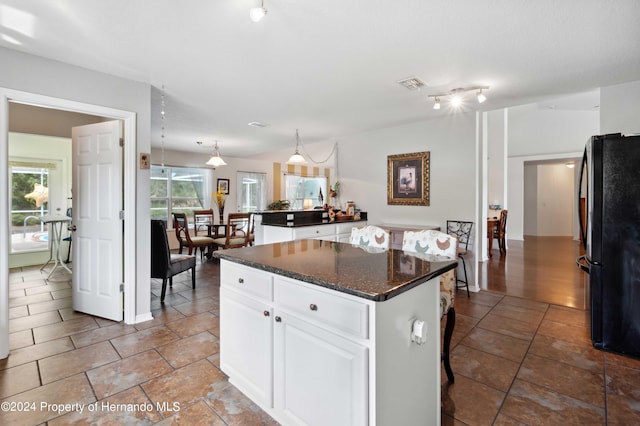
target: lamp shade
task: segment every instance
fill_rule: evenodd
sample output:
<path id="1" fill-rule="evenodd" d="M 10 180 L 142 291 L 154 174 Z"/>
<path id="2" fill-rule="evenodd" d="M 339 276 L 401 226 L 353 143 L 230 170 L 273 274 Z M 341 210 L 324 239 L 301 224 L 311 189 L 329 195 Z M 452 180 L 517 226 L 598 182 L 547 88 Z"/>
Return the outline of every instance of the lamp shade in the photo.
<path id="1" fill-rule="evenodd" d="M 228 164 L 220 157 L 219 153 L 216 153 L 204 164 L 216 167 L 222 166 Z"/>
<path id="2" fill-rule="evenodd" d="M 258 22 L 263 19 L 267 12 L 265 8 L 263 7 L 256 7 L 250 9 L 250 19 L 254 22 Z"/>
<path id="3" fill-rule="evenodd" d="M 295 164 L 306 164 L 307 162 L 303 156 L 299 153 L 299 144 L 300 146 L 299 133 L 297 128 L 296 130 L 296 148 L 294 153 L 289 159 L 286 163 Z"/>
<path id="4" fill-rule="evenodd" d="M 218 142 L 216 141 L 215 143 L 213 156 L 212 154 L 211 158 L 204 164 L 209 165 L 215 167 L 223 166 L 227 164 L 221 157 L 219 151 Z"/>

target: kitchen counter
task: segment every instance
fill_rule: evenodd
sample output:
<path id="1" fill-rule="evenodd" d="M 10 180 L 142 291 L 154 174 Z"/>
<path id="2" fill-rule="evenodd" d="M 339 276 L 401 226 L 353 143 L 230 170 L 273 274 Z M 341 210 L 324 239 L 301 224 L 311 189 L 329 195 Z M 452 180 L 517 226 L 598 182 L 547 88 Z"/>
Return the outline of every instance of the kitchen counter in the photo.
<path id="1" fill-rule="evenodd" d="M 312 239 L 297 240 L 214 252 L 220 261 L 220 368 L 229 377 L 229 381 L 282 425 L 327 425 L 382 426 L 400 424 L 440 425 L 441 408 L 440 290 L 439 275 L 456 267 L 457 261 L 404 253 L 399 250 L 371 249 L 344 243 Z"/>
<path id="2" fill-rule="evenodd" d="M 369 250 L 346 243 L 317 240 L 298 240 L 287 242 L 264 245 L 232 250 L 215 251 L 213 256 L 259 269 L 377 302 L 386 300 L 457 267 L 457 260 L 443 260 L 425 255 L 408 254 L 396 249 L 385 250 L 368 248 Z"/>

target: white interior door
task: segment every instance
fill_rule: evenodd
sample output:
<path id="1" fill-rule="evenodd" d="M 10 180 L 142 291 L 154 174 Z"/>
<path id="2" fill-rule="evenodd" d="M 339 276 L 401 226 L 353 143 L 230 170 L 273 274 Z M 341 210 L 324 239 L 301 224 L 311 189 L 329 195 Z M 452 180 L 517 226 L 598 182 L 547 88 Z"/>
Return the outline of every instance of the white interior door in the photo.
<path id="1" fill-rule="evenodd" d="M 73 308 L 77 311 L 117 321 L 123 320 L 123 301 L 120 285 L 123 281 L 123 225 L 120 216 L 123 204 L 122 169 L 121 124 L 118 120 L 72 128 L 72 152 L 73 174 L 72 178 L 73 206 L 72 224 L 76 227 L 73 236 L 73 272 L 72 276 L 73 296 Z"/>

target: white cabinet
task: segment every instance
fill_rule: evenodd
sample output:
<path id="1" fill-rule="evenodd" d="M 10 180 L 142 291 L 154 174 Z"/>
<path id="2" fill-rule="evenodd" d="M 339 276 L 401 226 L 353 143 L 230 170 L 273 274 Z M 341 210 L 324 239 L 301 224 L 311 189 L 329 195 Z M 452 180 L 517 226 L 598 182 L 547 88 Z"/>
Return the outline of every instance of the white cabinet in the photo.
<path id="1" fill-rule="evenodd" d="M 438 277 L 419 285 L 387 300 L 377 302 L 221 259 L 221 298 L 220 309 L 221 367 L 231 382 L 282 425 L 359 425 L 440 424 L 440 326 Z M 427 331 L 426 343 L 420 346 L 411 341 L 411 324 L 416 319 L 423 320 Z"/>
<path id="2" fill-rule="evenodd" d="M 314 288 L 291 279 L 275 276 L 274 281 L 275 322 L 274 343 L 274 407 L 282 413 L 285 424 L 331 425 L 366 425 L 368 402 L 368 347 L 359 340 L 368 338 L 368 304 L 345 297 L 339 293 L 320 288 Z"/>
<path id="3" fill-rule="evenodd" d="M 265 225 L 256 223 L 256 244 L 258 245 L 304 239 L 320 239 L 332 241 L 348 242 L 352 227 L 361 227 L 366 225 L 367 221 L 356 221 L 358 222 L 328 223 L 319 225 L 299 226 L 292 227 Z"/>
<path id="4" fill-rule="evenodd" d="M 271 408 L 273 402 L 273 304 L 272 277 L 259 271 L 229 262 L 221 271 L 220 308 L 220 346 L 225 348 L 220 357 L 221 369 L 229 376 L 234 378 L 234 383 L 257 403 Z"/>
<path id="5" fill-rule="evenodd" d="M 274 408 L 282 414 L 278 420 L 285 424 L 332 425 L 367 425 L 367 375 L 368 348 L 318 327 L 287 311 L 275 311 L 274 380 Z"/>
<path id="6" fill-rule="evenodd" d="M 271 407 L 273 403 L 273 358 L 272 354 L 273 334 L 272 307 L 267 304 L 245 296 L 232 290 L 222 287 L 220 291 L 221 318 L 220 322 L 221 346 L 225 348 L 220 357 L 221 369 L 229 376 L 234 378 L 234 383 L 246 393 L 258 404 Z"/>

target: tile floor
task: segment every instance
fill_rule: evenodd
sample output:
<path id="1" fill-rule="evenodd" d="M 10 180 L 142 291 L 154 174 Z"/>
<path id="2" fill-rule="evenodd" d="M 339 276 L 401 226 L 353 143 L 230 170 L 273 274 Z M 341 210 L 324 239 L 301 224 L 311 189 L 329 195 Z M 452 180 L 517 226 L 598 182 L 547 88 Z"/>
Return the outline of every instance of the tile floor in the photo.
<path id="1" fill-rule="evenodd" d="M 225 375 L 219 369 L 219 324 L 218 320 L 219 270 L 216 262 L 198 262 L 197 289 L 191 290 L 189 273 L 178 276 L 164 306 L 159 303 L 160 282 L 152 280 L 152 307 L 155 320 L 131 326 L 77 313 L 71 309 L 70 282 L 63 276 L 47 283 L 37 268 L 15 269 L 10 274 L 11 356 L 0 362 L 0 402 L 25 403 L 21 412 L 0 411 L 0 425 L 138 424 L 270 425 L 276 423 L 227 382 Z M 640 361 L 595 350 L 590 345 L 586 313 L 580 310 L 484 291 L 467 297 L 460 291 L 456 300 L 457 319 L 453 339 L 452 362 L 456 384 L 449 384 L 443 372 L 442 399 L 442 425 L 640 424 Z M 82 413 L 65 403 L 85 407 Z"/>

